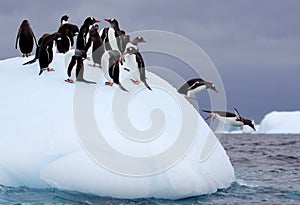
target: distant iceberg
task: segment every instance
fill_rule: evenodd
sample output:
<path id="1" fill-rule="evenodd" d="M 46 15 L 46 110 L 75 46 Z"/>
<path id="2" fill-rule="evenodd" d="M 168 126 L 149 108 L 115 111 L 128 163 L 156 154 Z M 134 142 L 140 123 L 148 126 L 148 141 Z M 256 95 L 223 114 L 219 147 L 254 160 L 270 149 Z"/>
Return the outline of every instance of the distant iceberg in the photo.
<path id="1" fill-rule="evenodd" d="M 272 134 L 300 134 L 300 111 L 274 111 L 270 113 L 269 113 L 265 116 L 261 122 L 259 129 L 259 133 Z"/>
<path id="2" fill-rule="evenodd" d="M 124 198 L 133 198 L 150 197 L 175 199 L 216 192 L 220 188 L 226 188 L 235 180 L 234 170 L 226 153 L 216 137 L 199 114 L 186 99 L 177 93 L 176 89 L 156 75 L 149 72 L 147 74 L 149 86 L 153 86 L 151 91 L 141 85 L 139 90 L 132 100 L 132 104 L 128 105 L 128 121 L 138 126 L 141 132 L 161 121 L 161 113 L 152 113 L 153 110 L 158 108 L 162 110 L 165 117 L 165 126 L 160 137 L 148 143 L 135 142 L 123 136 L 117 128 L 117 122 L 113 120 L 111 105 L 115 94 L 122 91 L 116 86 L 108 87 L 101 81 L 96 85 L 81 83 L 69 84 L 63 81 L 67 78 L 64 62 L 64 55 L 57 54 L 51 66 L 55 68 L 55 72 L 45 72 L 38 77 L 38 63 L 22 67 L 22 63 L 31 60 L 18 57 L 0 61 L 1 80 L 0 85 L 1 100 L 0 105 L 0 127 L 1 131 L 0 140 L 0 184 L 7 186 L 24 186 L 41 188 L 50 187 L 72 190 L 104 196 Z M 106 167 L 99 165 L 88 153 L 84 148 L 78 136 L 74 121 L 74 91 L 76 87 L 87 93 L 91 88 L 96 89 L 93 106 L 82 109 L 88 111 L 92 110 L 99 128 L 106 136 L 105 140 L 109 144 L 124 153 L 138 157 L 158 155 L 176 143 L 176 137 L 180 131 L 182 115 L 178 106 L 179 101 L 189 113 L 192 120 L 198 122 L 194 140 L 181 158 L 171 166 L 151 175 L 137 176 L 129 176 L 111 171 Z M 85 76 L 87 80 L 98 81 L 101 74 L 98 68 L 88 68 L 86 61 L 86 67 Z M 130 80 L 126 83 L 123 75 L 123 86 L 133 93 L 134 87 Z M 187 140 L 191 135 L 190 131 L 185 131 L 183 134 Z M 145 164 L 151 168 L 160 165 L 153 160 L 153 164 Z M 122 161 L 125 166 L 128 161 Z M 164 88 L 160 89 L 156 84 Z M 124 92 L 120 95 L 129 94 Z M 127 166 L 132 170 L 135 168 Z"/>

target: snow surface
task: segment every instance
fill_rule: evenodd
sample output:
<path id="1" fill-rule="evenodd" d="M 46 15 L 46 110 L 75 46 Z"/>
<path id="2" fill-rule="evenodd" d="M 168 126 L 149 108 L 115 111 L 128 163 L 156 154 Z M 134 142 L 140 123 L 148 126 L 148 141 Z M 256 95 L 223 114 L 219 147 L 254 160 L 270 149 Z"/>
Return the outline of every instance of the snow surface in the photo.
<path id="1" fill-rule="evenodd" d="M 18 57 L 0 61 L 0 67 L 2 78 L 0 82 L 1 99 L 0 104 L 0 127 L 2 132 L 0 138 L 0 184 L 7 186 L 24 186 L 40 188 L 53 187 L 112 197 L 129 198 L 151 197 L 175 199 L 216 192 L 218 188 L 227 188 L 234 180 L 234 170 L 226 153 L 216 137 L 195 109 L 168 83 L 152 73 L 147 72 L 148 82 L 154 91 L 150 91 L 142 85 L 137 86 L 132 84 L 128 78 L 126 82 L 126 74 L 122 74 L 123 84 L 130 92 L 139 87 L 128 106 L 128 118 L 131 124 L 143 131 L 156 124 L 152 120 L 152 110 L 158 108 L 162 109 L 165 119 L 164 128 L 159 137 L 145 143 L 136 142 L 124 137 L 117 126 L 112 114 L 112 104 L 116 94 L 127 95 L 116 86 L 111 87 L 105 86 L 102 80 L 96 85 L 81 83 L 69 84 L 63 81 L 67 78 L 64 54 L 57 54 L 51 66 L 55 68 L 56 72 L 45 72 L 40 76 L 38 76 L 39 67 L 37 63 L 27 66 L 21 66 L 24 62 L 31 60 Z M 98 126 L 105 137 L 106 142 L 122 153 L 135 157 L 159 155 L 176 143 L 181 124 L 190 122 L 181 122 L 182 116 L 181 110 L 187 110 L 191 115 L 191 119 L 197 119 L 198 125 L 195 139 L 183 157 L 175 164 L 167 169 L 151 175 L 137 176 L 130 176 L 113 172 L 102 166 L 93 159 L 82 145 L 78 134 L 80 130 L 76 129 L 74 119 L 74 93 L 75 89 L 87 90 L 96 88 L 93 107 L 93 113 Z M 85 74 L 86 80 L 93 80 L 98 82 L 102 75 L 99 69 L 86 66 Z M 185 130 L 184 134 L 186 138 L 190 138 L 191 133 Z M 179 107 L 179 102 L 185 107 Z"/>
<path id="2" fill-rule="evenodd" d="M 300 118 L 300 111 L 285 111 L 287 112 L 281 111 L 274 111 L 272 112 L 267 114 L 263 119 L 260 124 L 259 130 L 259 133 L 274 134 L 299 134 L 300 132 L 300 124 L 299 126 Z"/>

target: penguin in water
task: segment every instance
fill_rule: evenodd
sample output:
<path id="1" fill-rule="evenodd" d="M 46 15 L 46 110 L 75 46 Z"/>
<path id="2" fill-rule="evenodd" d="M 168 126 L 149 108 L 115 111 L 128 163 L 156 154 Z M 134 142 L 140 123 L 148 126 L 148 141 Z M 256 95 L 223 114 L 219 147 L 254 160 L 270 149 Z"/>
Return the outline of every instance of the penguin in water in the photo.
<path id="1" fill-rule="evenodd" d="M 87 36 L 90 28 L 94 23 L 101 22 L 92 17 L 87 17 L 84 22 L 79 31 L 79 33 L 77 37 L 76 48 L 80 50 L 85 50 L 86 48 L 86 44 L 88 39 Z"/>
<path id="2" fill-rule="evenodd" d="M 101 69 L 103 72 L 105 77 L 108 81 L 104 84 L 112 87 L 113 83 L 114 83 L 118 85 L 121 90 L 128 92 L 128 90 L 123 87 L 119 80 L 120 70 L 120 58 L 121 56 L 119 51 L 115 50 L 108 50 L 110 51 L 105 51 L 101 59 Z"/>
<path id="3" fill-rule="evenodd" d="M 84 50 L 80 50 L 76 49 L 75 52 L 75 53 L 72 57 L 67 69 L 67 75 L 70 77 L 64 82 L 73 83 L 75 80 L 74 74 L 75 72 L 76 80 L 76 81 L 88 83 L 97 84 L 94 82 L 85 80 L 83 76 L 84 74 L 84 65 L 83 61 L 87 58 L 86 52 Z"/>
<path id="4" fill-rule="evenodd" d="M 192 95 L 202 91 L 205 89 L 210 89 L 218 93 L 218 91 L 213 83 L 209 82 L 206 81 L 200 78 L 196 78 L 188 81 L 178 89 L 178 92 L 183 95 L 188 99 L 192 99 L 194 100 L 197 98 L 193 98 Z"/>
<path id="5" fill-rule="evenodd" d="M 128 47 L 123 55 L 124 56 L 125 54 L 125 61 L 127 66 L 132 70 L 129 71 L 133 71 L 133 75 L 132 73 L 131 78 L 132 76 L 131 80 L 134 84 L 138 85 L 141 82 L 143 82 L 146 87 L 150 90 L 152 90 L 148 84 L 146 80 L 146 74 L 144 61 L 141 54 L 136 48 L 132 47 Z"/>
<path id="6" fill-rule="evenodd" d="M 43 34 L 43 36 L 39 38 L 38 43 L 36 47 L 35 57 L 31 60 L 23 64 L 24 65 L 32 64 L 36 62 L 37 59 L 38 61 L 39 57 L 39 53 L 41 44 L 44 38 L 50 35 L 51 34 Z"/>
<path id="7" fill-rule="evenodd" d="M 30 56 L 33 49 L 34 43 L 37 44 L 35 36 L 30 26 L 30 24 L 28 20 L 23 20 L 18 31 L 17 37 L 16 40 L 15 47 L 17 50 L 17 46 L 19 42 L 19 47 L 23 55 L 23 57 L 27 57 Z"/>
<path id="8" fill-rule="evenodd" d="M 63 53 L 65 53 L 69 51 L 70 49 L 74 44 L 74 37 L 79 33 L 79 29 L 76 25 L 68 23 L 69 16 L 65 15 L 61 18 L 61 26 L 59 27 L 58 32 L 61 33 L 62 37 L 62 40 L 58 42 L 57 47 L 58 52 Z"/>
<path id="9" fill-rule="evenodd" d="M 89 66 L 94 67 L 100 67 L 101 61 L 101 59 L 105 51 L 102 40 L 98 32 L 98 30 L 99 26 L 96 24 L 90 29 L 89 34 L 89 38 L 86 47 L 86 51 L 87 53 L 90 49 L 91 51 L 91 55 L 93 62 L 93 64 L 89 64 Z"/>
<path id="10" fill-rule="evenodd" d="M 236 108 L 234 108 L 234 113 L 221 111 L 214 111 L 202 110 L 203 112 L 210 113 L 210 114 L 205 120 L 212 118 L 213 122 L 216 118 L 219 120 L 227 124 L 234 126 L 241 127 L 245 125 L 246 125 L 250 127 L 255 131 L 256 131 L 255 127 L 253 123 L 250 119 L 246 119 L 242 117 Z"/>
<path id="11" fill-rule="evenodd" d="M 107 18 L 104 20 L 110 24 L 110 26 L 109 28 L 105 28 L 100 31 L 100 35 L 104 43 L 108 45 L 105 45 L 106 50 L 118 50 L 120 53 L 121 51 L 121 40 L 119 37 L 125 34 L 125 32 L 119 29 L 119 22 L 114 18 L 109 19 Z"/>
<path id="12" fill-rule="evenodd" d="M 49 68 L 49 64 L 51 63 L 56 52 L 56 50 L 57 42 L 61 40 L 61 34 L 57 32 L 50 35 L 46 35 L 43 39 L 39 50 L 39 60 L 40 70 L 39 75 L 41 75 L 43 71 L 47 70 L 48 72 L 50 71 L 54 71 L 54 69 L 53 68 Z"/>

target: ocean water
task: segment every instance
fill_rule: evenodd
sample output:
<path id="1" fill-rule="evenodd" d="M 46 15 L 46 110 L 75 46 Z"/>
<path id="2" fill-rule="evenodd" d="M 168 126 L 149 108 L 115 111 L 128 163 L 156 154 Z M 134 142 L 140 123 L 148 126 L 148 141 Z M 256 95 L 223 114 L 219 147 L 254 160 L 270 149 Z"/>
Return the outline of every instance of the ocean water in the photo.
<path id="1" fill-rule="evenodd" d="M 231 204 L 300 204 L 300 135 L 251 135 L 239 134 L 232 135 L 228 134 L 220 136 L 220 140 L 227 152 L 235 169 L 236 175 L 236 181 L 229 188 L 219 190 L 214 194 L 198 196 L 174 201 L 170 200 L 152 199 L 137 199 L 133 200 L 109 198 L 69 191 L 61 191 L 57 189 L 34 189 L 26 187 L 15 188 L 11 187 L 0 186 L 0 204 L 98 204 L 137 204 L 141 205 L 152 204 Z"/>

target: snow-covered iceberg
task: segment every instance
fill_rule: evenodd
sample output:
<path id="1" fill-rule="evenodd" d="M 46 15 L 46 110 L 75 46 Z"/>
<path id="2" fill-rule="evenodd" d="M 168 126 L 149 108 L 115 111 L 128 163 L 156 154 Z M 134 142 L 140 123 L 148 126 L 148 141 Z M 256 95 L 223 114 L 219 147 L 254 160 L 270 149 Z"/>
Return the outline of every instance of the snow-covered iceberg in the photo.
<path id="1" fill-rule="evenodd" d="M 259 130 L 259 133 L 274 134 L 299 134 L 300 132 L 300 127 L 299 123 L 300 121 L 300 111 L 274 111 L 272 112 L 267 114 L 263 119 L 260 124 Z"/>
<path id="2" fill-rule="evenodd" d="M 142 85 L 137 86 L 133 84 L 123 76 L 123 86 L 128 89 L 130 93 L 123 92 L 117 87 L 107 87 L 102 80 L 96 85 L 81 83 L 69 84 L 64 82 L 66 75 L 64 55 L 58 53 L 52 65 L 56 70 L 55 72 L 45 72 L 38 77 L 38 64 L 21 66 L 27 60 L 19 57 L 0 61 L 0 69 L 2 78 L 0 82 L 1 105 L 0 116 L 1 121 L 0 150 L 0 184 L 8 186 L 25 186 L 41 188 L 48 187 L 54 187 L 112 197 L 131 198 L 150 197 L 176 199 L 203 194 L 213 193 L 219 188 L 227 188 L 234 180 L 234 170 L 226 153 L 216 137 L 192 105 L 176 92 L 170 84 L 150 72 L 147 73 L 148 82 L 154 91 L 150 91 Z M 97 154 L 97 150 L 86 146 L 81 132 L 80 123 L 86 123 L 80 116 L 91 112 L 91 117 L 104 137 L 101 142 L 97 139 L 94 144 L 97 149 L 97 144 L 106 143 L 106 147 L 100 147 L 99 153 L 105 153 L 111 161 L 105 162 L 106 157 L 98 156 L 104 160 L 102 165 L 91 153 Z M 120 125 L 117 119 L 122 110 L 118 113 L 114 112 L 113 107 L 123 107 L 122 100 L 123 95 L 131 95 L 130 102 L 125 108 L 129 124 L 137 126 L 135 140 L 130 139 L 131 136 L 124 137 L 124 130 L 127 126 Z M 139 134 L 148 129 L 154 129 L 156 125 L 162 132 L 157 132 L 157 137 L 147 141 L 138 141 Z M 124 155 L 139 160 L 135 161 L 114 159 L 106 153 L 108 145 Z M 89 80 L 99 81 L 102 75 L 98 68 L 90 68 L 86 65 L 85 77 Z M 78 110 L 78 102 L 92 96 L 78 96 L 78 93 L 89 94 L 92 89 L 94 93 L 92 103 Z M 148 159 L 153 156 L 151 163 L 143 164 L 142 168 L 149 166 L 149 172 L 134 166 L 140 163 L 139 159 Z M 167 166 L 160 160 L 154 161 L 159 154 L 164 163 L 177 159 Z M 177 145 L 177 149 L 168 155 L 167 150 Z M 190 130 L 189 123 L 196 123 L 196 129 Z M 117 173 L 117 168 L 126 169 Z M 190 116 L 184 117 L 186 111 Z M 155 167 L 160 169 L 150 170 Z M 96 133 L 92 132 L 87 135 Z"/>

